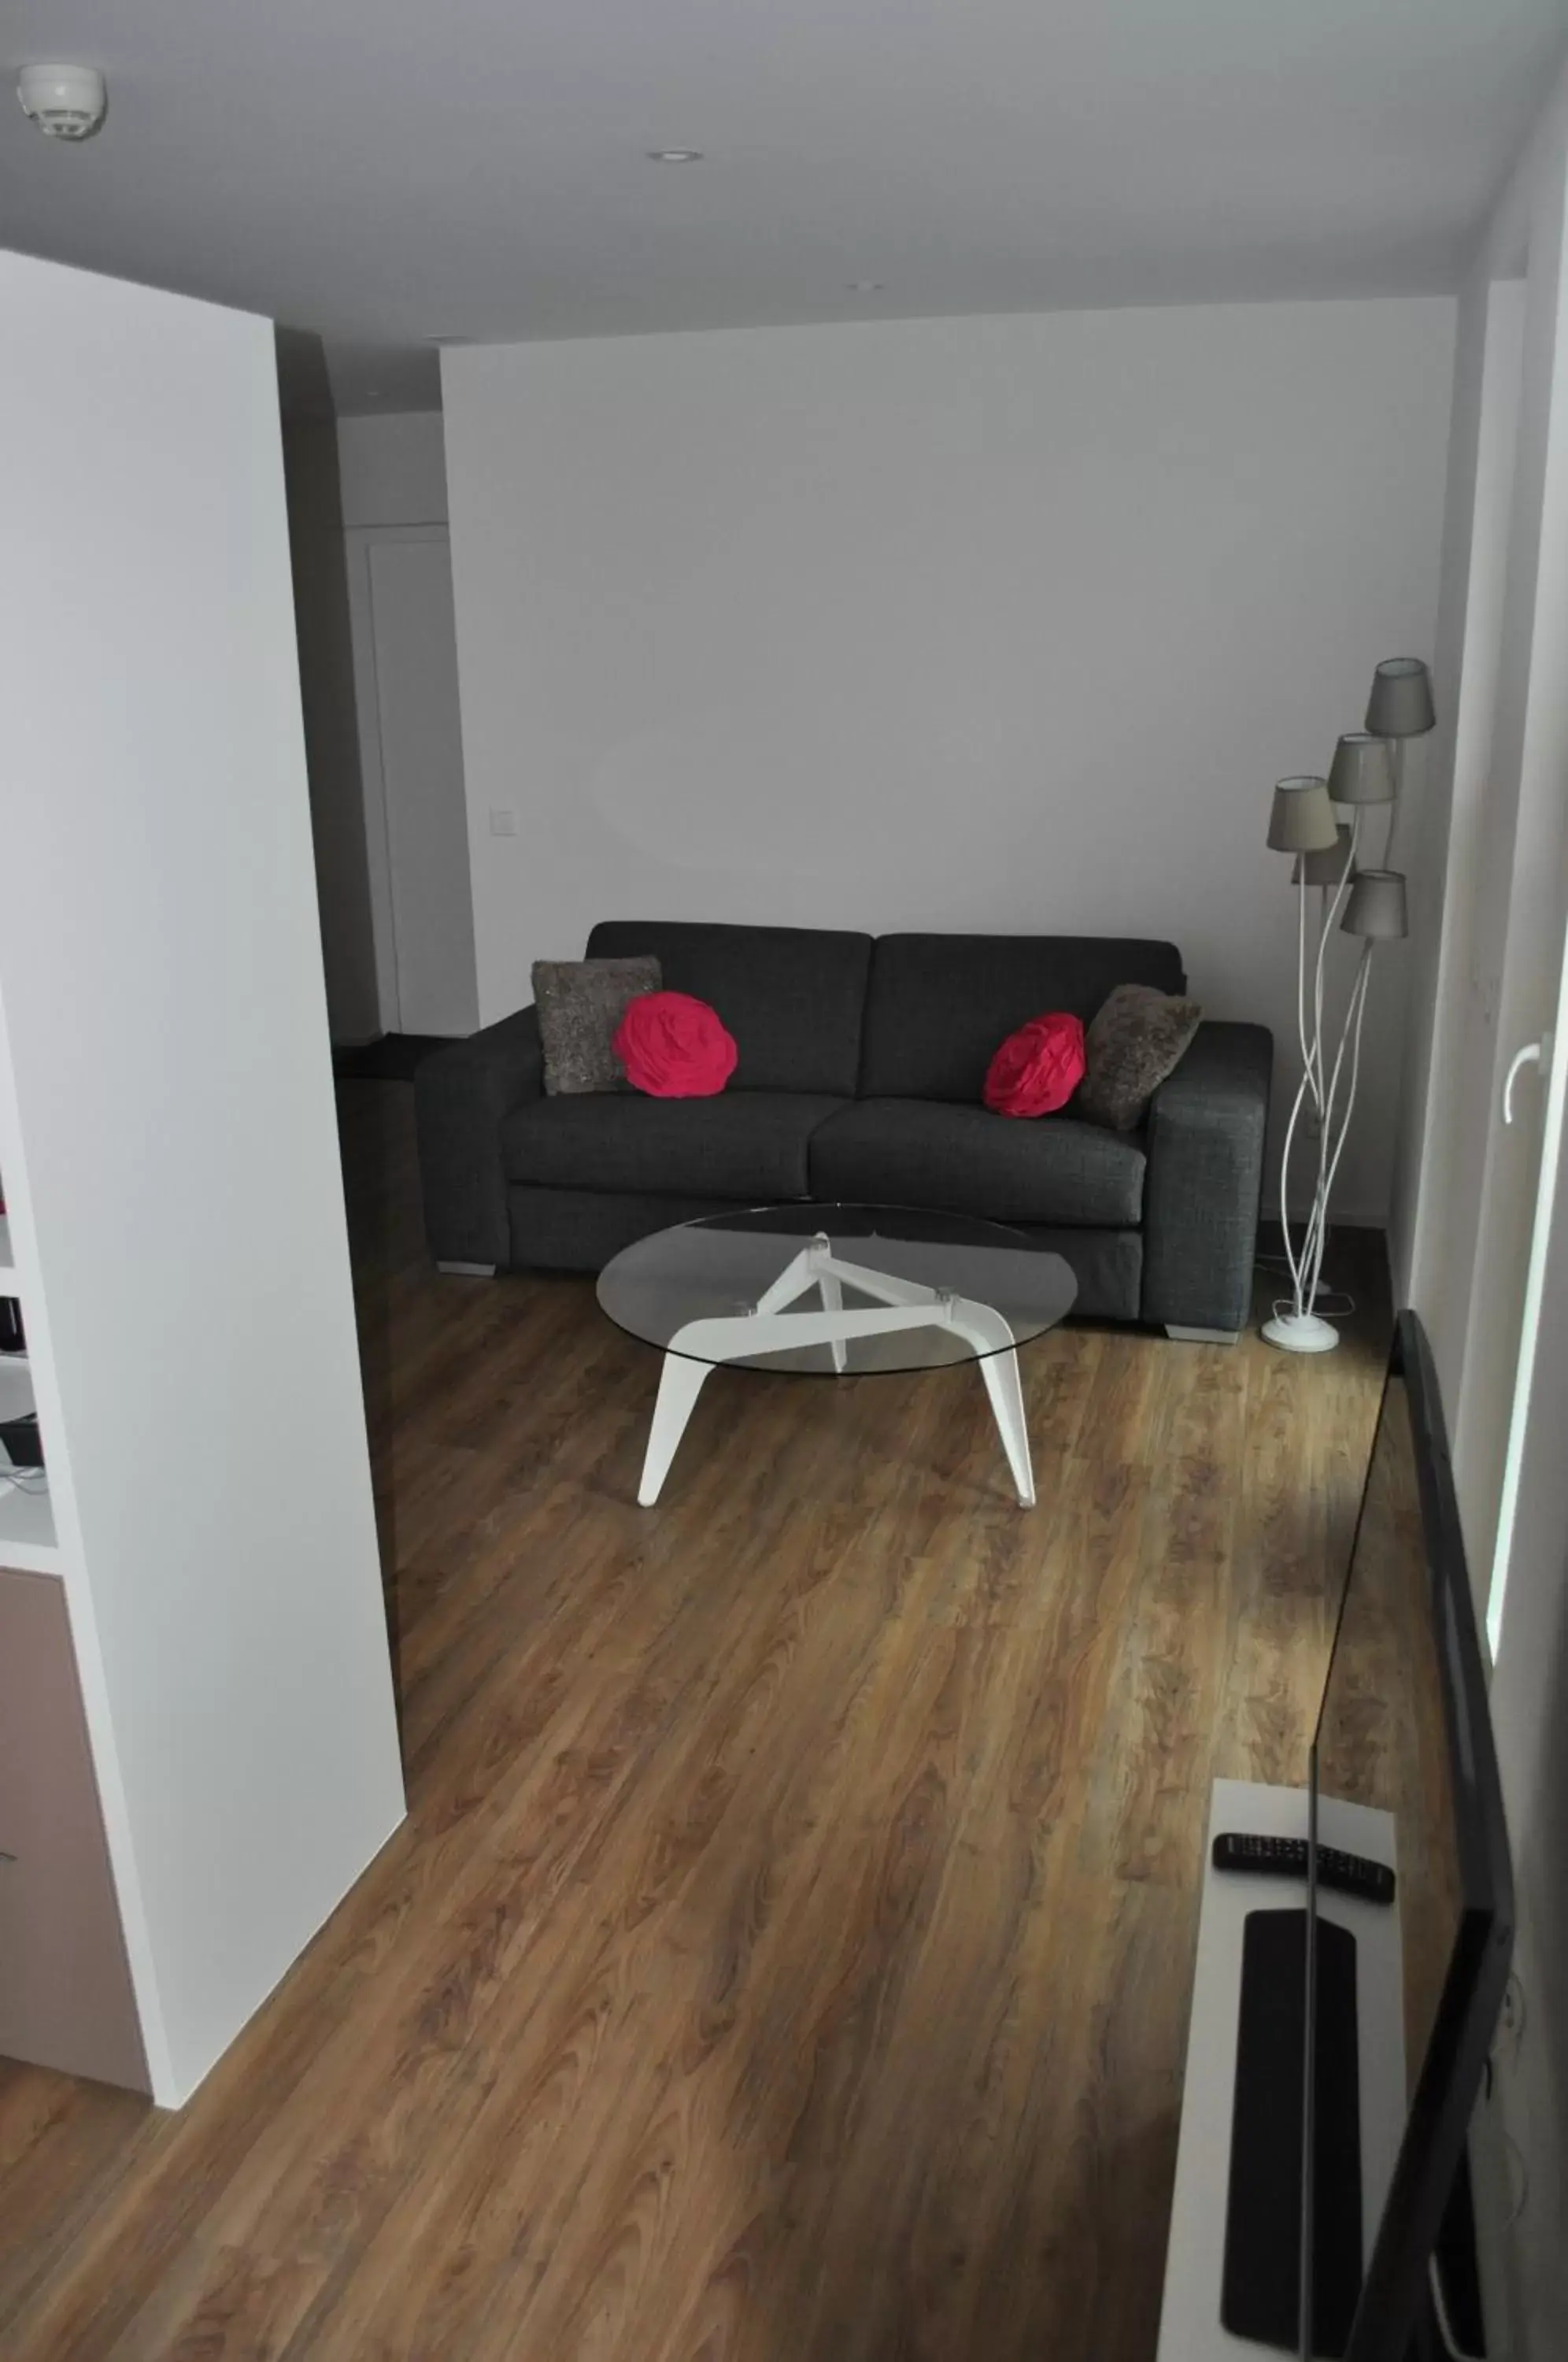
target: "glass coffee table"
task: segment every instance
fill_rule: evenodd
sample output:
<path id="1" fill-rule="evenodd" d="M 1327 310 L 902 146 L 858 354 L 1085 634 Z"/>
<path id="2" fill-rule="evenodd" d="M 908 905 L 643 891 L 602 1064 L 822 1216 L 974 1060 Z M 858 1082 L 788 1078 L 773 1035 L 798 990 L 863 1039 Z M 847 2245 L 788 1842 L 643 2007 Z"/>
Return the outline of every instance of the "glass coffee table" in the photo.
<path id="1" fill-rule="evenodd" d="M 793 1203 L 701 1219 L 648 1236 L 618 1253 L 599 1275 L 598 1302 L 613 1322 L 665 1355 L 638 1496 L 642 1506 L 656 1502 L 704 1380 L 717 1364 L 813 1376 L 908 1373 L 960 1362 L 977 1362 L 1021 1505 L 1033 1506 L 1035 1496 L 1015 1347 L 1057 1325 L 1076 1301 L 1077 1281 L 1065 1260 L 1000 1224 L 962 1215 L 880 1206 Z"/>

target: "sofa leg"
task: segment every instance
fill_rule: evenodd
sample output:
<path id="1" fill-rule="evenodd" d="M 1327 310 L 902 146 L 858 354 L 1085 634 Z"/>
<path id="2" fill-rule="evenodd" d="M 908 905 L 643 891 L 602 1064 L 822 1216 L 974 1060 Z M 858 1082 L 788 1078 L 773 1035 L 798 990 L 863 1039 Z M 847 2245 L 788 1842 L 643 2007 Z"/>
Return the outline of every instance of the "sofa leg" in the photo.
<path id="1" fill-rule="evenodd" d="M 437 1260 L 436 1269 L 444 1274 L 479 1277 L 492 1277 L 496 1269 L 495 1264 L 461 1261 Z"/>
<path id="2" fill-rule="evenodd" d="M 1242 1332 L 1238 1330 L 1229 1330 L 1166 1323 L 1165 1328 L 1167 1337 L 1177 1341 L 1205 1342 L 1233 1345 L 1238 1341 Z"/>

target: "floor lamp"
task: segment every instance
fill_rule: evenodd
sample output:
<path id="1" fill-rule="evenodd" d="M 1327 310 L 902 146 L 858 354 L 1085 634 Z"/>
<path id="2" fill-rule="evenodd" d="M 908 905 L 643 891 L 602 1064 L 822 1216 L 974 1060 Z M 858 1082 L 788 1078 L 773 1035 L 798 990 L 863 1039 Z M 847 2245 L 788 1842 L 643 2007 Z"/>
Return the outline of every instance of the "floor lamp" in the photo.
<path id="1" fill-rule="evenodd" d="M 1329 777 L 1296 777 L 1276 784 L 1268 833 L 1269 846 L 1296 854 L 1292 880 L 1297 890 L 1297 1028 L 1303 1071 L 1286 1126 L 1281 1163 L 1281 1220 L 1293 1294 L 1263 1327 L 1265 1340 L 1293 1352 L 1323 1352 L 1338 1345 L 1338 1331 L 1314 1309 L 1320 1294 L 1330 1200 L 1353 1111 L 1374 945 L 1405 936 L 1408 923 L 1404 877 L 1388 866 L 1403 780 L 1403 741 L 1432 728 L 1434 718 L 1428 669 L 1419 659 L 1400 657 L 1377 666 L 1364 731 L 1340 737 Z M 1361 941 L 1361 954 L 1336 1033 L 1325 1008 L 1327 947 L 1335 925 Z M 1293 1234 L 1289 1213 L 1291 1161 L 1299 1139 L 1316 1130 L 1316 1165 L 1311 1206 L 1298 1242 Z M 1382 867 L 1364 866 L 1361 859 L 1367 811 L 1379 805 L 1390 811 Z M 1309 896 L 1317 889 L 1317 915 L 1309 921 Z M 1338 820 L 1335 806 L 1349 811 L 1348 822 Z"/>

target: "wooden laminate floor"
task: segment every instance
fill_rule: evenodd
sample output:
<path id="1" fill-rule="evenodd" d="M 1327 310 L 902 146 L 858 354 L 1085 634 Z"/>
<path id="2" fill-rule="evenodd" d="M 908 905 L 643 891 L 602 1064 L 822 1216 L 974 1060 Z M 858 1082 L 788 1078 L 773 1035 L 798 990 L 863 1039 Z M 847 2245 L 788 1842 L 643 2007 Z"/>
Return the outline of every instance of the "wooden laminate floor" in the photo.
<path id="1" fill-rule="evenodd" d="M 657 1362 L 599 1317 L 588 1282 L 440 1279 L 423 1256 L 407 1087 L 355 1082 L 341 1092 L 366 1373 L 407 1766 L 410 1817 L 262 2013 L 182 2114 L 34 2070 L 0 2066 L 0 2350 L 10 2362 L 167 2362 L 284 2356 L 296 2362 L 1145 2362 L 1154 2346 L 1209 1778 L 1298 1778 L 1378 1396 L 1387 1321 L 1372 1242 L 1361 1279 L 1375 1298 L 1331 1360 L 1070 1328 L 1022 1355 L 1041 1506 L 1019 1511 L 976 1372 L 826 1383 L 720 1372 L 707 1385 L 657 1509 L 633 1500 Z"/>

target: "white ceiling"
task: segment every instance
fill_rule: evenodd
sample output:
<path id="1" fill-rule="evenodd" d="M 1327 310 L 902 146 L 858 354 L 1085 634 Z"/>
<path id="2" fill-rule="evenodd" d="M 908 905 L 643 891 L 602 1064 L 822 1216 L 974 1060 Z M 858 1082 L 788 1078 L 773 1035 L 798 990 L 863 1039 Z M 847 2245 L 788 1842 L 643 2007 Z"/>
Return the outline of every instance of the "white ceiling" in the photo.
<path id="1" fill-rule="evenodd" d="M 339 407 L 362 409 L 436 400 L 433 338 L 498 340 L 840 319 L 1429 290 L 1449 285 L 1568 42 L 1568 0 L 9 0 L 0 38 L 0 71 L 58 57 L 105 67 L 111 102 L 104 132 L 80 149 L 43 141 L 8 99 L 0 107 L 0 239 L 10 246 L 267 312 L 308 337 L 285 340 L 289 381 L 300 401 L 321 390 L 321 337 Z M 678 144 L 703 149 L 701 164 L 654 165 L 644 151 Z"/>

